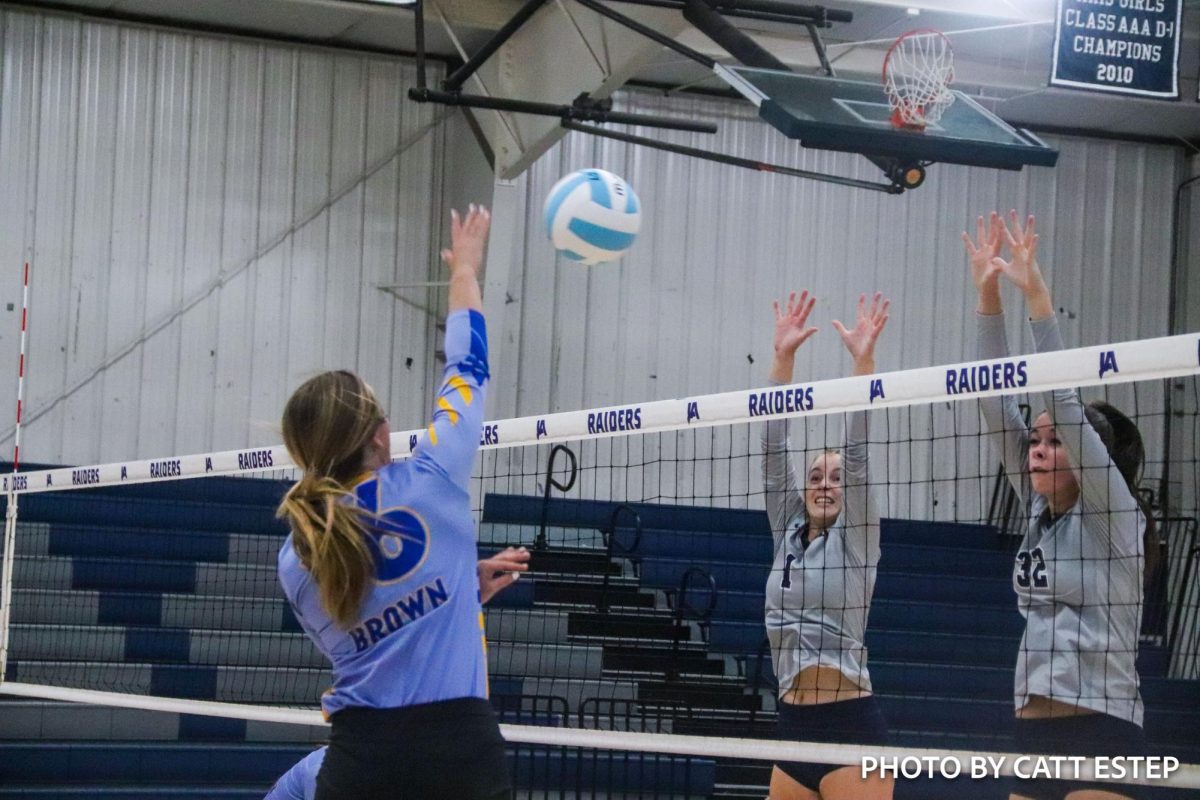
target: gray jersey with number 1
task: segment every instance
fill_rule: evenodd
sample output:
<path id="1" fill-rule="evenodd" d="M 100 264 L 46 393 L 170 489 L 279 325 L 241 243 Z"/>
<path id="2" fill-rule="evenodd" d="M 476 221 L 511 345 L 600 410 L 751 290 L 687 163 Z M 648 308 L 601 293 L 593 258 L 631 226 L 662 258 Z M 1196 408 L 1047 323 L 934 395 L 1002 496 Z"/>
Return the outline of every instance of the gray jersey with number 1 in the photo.
<path id="1" fill-rule="evenodd" d="M 791 688 L 800 672 L 811 665 L 837 669 L 864 690 L 871 691 L 864 638 L 880 552 L 879 513 L 868 483 L 867 414 L 860 411 L 847 414 L 846 442 L 842 452 L 843 510 L 833 527 L 805 547 L 804 538 L 807 526 L 803 487 L 798 485 L 791 461 L 787 419 L 767 421 L 762 438 L 766 505 L 774 539 L 774 559 L 766 590 L 766 624 L 780 695 Z"/>

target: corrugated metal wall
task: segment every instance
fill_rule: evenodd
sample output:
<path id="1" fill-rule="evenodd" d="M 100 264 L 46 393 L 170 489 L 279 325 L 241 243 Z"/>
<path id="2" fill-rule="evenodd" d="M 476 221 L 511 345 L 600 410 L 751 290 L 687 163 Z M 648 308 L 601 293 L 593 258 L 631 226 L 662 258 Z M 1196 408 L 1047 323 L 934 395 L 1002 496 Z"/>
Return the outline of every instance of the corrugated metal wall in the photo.
<path id="1" fill-rule="evenodd" d="M 51 462 L 90 462 L 239 447 L 278 441 L 278 416 L 289 391 L 312 373 L 331 366 L 357 369 L 373 383 L 396 418 L 419 419 L 425 413 L 433 347 L 427 290 L 410 291 L 400 303 L 375 286 L 429 281 L 436 247 L 429 234 L 441 184 L 442 136 L 434 107 L 404 102 L 404 89 L 414 81 L 414 68 L 395 60 L 5 10 L 0 24 L 0 304 L 16 304 L 0 331 L 13 368 L 0 373 L 0 397 L 14 397 L 21 261 L 33 263 L 23 458 Z M 0 428 L 0 446 L 11 447 L 11 425 Z"/>
<path id="2" fill-rule="evenodd" d="M 523 270 L 514 270 L 495 364 L 497 417 L 717 392 L 765 383 L 772 352 L 772 299 L 801 287 L 817 293 L 819 334 L 800 351 L 797 381 L 846 375 L 850 365 L 830 320 L 851 318 L 859 292 L 882 291 L 893 300 L 892 319 L 879 347 L 878 367 L 884 371 L 973 359 L 973 296 L 960 237 L 980 213 L 1011 208 L 1038 214 L 1042 262 L 1049 275 L 1068 347 L 1167 334 L 1170 230 L 1163 217 L 1183 167 L 1182 151 L 1173 147 L 1050 136 L 1062 153 L 1057 169 L 1028 168 L 1018 173 L 935 164 L 924 186 L 898 197 L 800 179 L 748 171 L 573 133 L 530 170 Z M 887 422 L 892 466 L 892 514 L 978 520 L 992 485 L 964 489 L 959 476 L 989 474 L 995 467 L 977 443 L 975 415 L 931 407 Z M 544 235 L 540 204 L 553 183 L 569 171 L 594 165 L 625 176 L 643 200 L 643 229 L 631 253 L 618 263 L 587 268 L 558 259 Z M 860 156 L 802 151 L 758 120 L 750 104 L 634 91 L 621 95 L 625 109 L 714 120 L 721 126 L 716 136 L 644 130 L 644 135 L 733 154 L 864 179 L 879 179 L 878 169 Z M 1028 346 L 1022 305 L 1007 295 L 1014 348 Z M 824 420 L 814 420 L 810 432 L 835 445 L 840 435 Z M 1136 406 L 1154 406 L 1162 388 L 1140 386 Z M 1148 442 L 1161 442 L 1161 417 L 1143 425 Z M 755 491 L 753 475 L 727 488 L 731 496 Z M 1132 409 L 1135 398 L 1129 390 L 1114 399 Z"/>
<path id="3" fill-rule="evenodd" d="M 1 17 L 0 181 L 0 301 L 19 305 L 20 262 L 31 257 L 34 269 L 25 447 L 27 459 L 85 462 L 277 442 L 276 418 L 287 392 L 305 376 L 326 366 L 352 366 L 377 384 L 399 427 L 415 427 L 425 415 L 436 293 L 410 288 L 397 301 L 375 285 L 421 283 L 435 273 L 437 243 L 429 238 L 442 187 L 445 130 L 435 125 L 437 108 L 402 102 L 412 67 L 386 59 L 9 11 Z M 935 165 L 925 186 L 899 197 L 728 167 L 572 134 L 525 175 L 529 200 L 502 318 L 493 320 L 494 386 L 490 415 L 498 417 L 720 391 L 764 383 L 771 353 L 771 300 L 796 287 L 816 292 L 822 333 L 802 350 L 797 379 L 835 377 L 849 366 L 828 320 L 851 315 L 858 292 L 880 289 L 894 300 L 893 318 L 879 352 L 880 369 L 901 369 L 970 358 L 972 300 L 959 235 L 979 212 L 1012 206 L 1039 214 L 1044 254 L 1069 346 L 1166 334 L 1170 229 L 1163 221 L 1184 164 L 1178 148 L 1067 138 L 1052 139 L 1063 153 L 1058 167 L 1013 173 Z M 603 166 L 627 177 L 643 198 L 644 228 L 632 253 L 618 264 L 589 268 L 557 262 L 542 232 L 540 200 L 562 173 L 585 166 Z M 960 463 L 988 467 L 972 436 L 976 422 L 931 408 L 888 424 L 893 467 L 907 478 L 894 489 L 897 513 L 970 518 L 985 500 L 955 486 Z M 628 109 L 717 120 L 722 132 L 714 137 L 655 131 L 643 133 L 710 149 L 875 180 L 877 169 L 858 156 L 801 151 L 757 120 L 749 104 L 632 90 L 618 99 Z M 0 333 L 15 354 L 16 312 Z M 1014 342 L 1026 347 L 1020 312 L 1012 314 Z M 12 372 L 0 376 L 0 391 L 15 396 Z M 1154 405 L 1156 389 L 1139 389 L 1138 404 Z M 1146 439 L 1161 440 L 1150 421 Z"/>
<path id="4" fill-rule="evenodd" d="M 1163 217 L 1183 166 L 1179 148 L 1050 136 L 1062 153 L 1057 169 L 1030 168 L 1018 173 L 935 164 L 925 185 L 900 197 L 738 169 L 573 133 L 531 169 L 524 273 L 512 282 L 520 305 L 505 324 L 520 335 L 520 348 L 506 351 L 505 375 L 519 369 L 516 394 L 499 412 L 506 415 L 733 389 L 763 382 L 771 350 L 771 300 L 791 288 L 809 288 L 821 298 L 817 313 L 825 329 L 803 352 L 802 374 L 816 378 L 838 377 L 849 367 L 827 321 L 850 314 L 859 292 L 879 289 L 893 299 L 894 318 L 880 347 L 880 368 L 896 369 L 956 361 L 971 356 L 962 332 L 970 329 L 973 299 L 959 232 L 973 226 L 975 214 L 1012 207 L 1038 214 L 1042 259 L 1063 317 L 1067 345 L 1166 335 L 1170 230 Z M 625 175 L 644 203 L 643 230 L 632 252 L 619 263 L 588 268 L 557 261 L 542 228 L 540 203 L 555 180 L 570 171 L 593 165 Z M 713 119 L 722 127 L 718 136 L 642 131 L 648 135 L 739 155 L 870 179 L 878 170 L 862 157 L 800 150 L 757 120 L 750 105 L 634 92 L 626 95 L 629 110 Z"/>

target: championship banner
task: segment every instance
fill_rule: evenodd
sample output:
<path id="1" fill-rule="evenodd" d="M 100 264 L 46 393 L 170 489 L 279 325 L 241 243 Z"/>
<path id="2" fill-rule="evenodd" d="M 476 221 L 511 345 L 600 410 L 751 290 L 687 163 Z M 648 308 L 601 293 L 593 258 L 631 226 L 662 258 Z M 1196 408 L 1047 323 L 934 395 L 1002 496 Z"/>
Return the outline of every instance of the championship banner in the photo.
<path id="1" fill-rule="evenodd" d="M 1178 82 L 1180 34 L 1183 0 L 1058 0 L 1053 68 L 1050 81 L 1052 85 L 1164 99 L 1180 99 Z"/>

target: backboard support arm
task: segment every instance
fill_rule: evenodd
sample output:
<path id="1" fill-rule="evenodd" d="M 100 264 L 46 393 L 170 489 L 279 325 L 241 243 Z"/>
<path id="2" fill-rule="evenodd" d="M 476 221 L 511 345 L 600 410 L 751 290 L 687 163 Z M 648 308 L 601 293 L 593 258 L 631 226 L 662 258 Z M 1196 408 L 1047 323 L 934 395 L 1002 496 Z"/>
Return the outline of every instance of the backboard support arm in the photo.
<path id="1" fill-rule="evenodd" d="M 583 120 L 596 123 L 614 123 L 709 134 L 718 132 L 715 123 L 699 122 L 680 118 L 612 111 L 610 100 L 597 100 L 584 93 L 571 104 L 556 104 L 462 93 L 458 91 L 441 91 L 429 89 L 412 88 L 407 95 L 416 102 L 432 102 L 444 105 L 557 117 L 565 120 Z"/>
<path id="2" fill-rule="evenodd" d="M 481 48 L 443 81 L 441 91 L 429 87 L 424 76 L 425 48 L 423 2 L 415 4 L 418 84 L 407 92 L 410 100 L 459 107 L 558 117 L 565 129 L 723 164 L 892 194 L 902 194 L 906 188 L 916 188 L 924 178 L 924 164 L 905 164 L 894 158 L 866 156 L 883 171 L 888 183 L 873 182 L 810 171 L 659 141 L 642 136 L 599 128 L 596 124 L 613 123 L 710 134 L 717 133 L 717 125 L 679 118 L 611 111 L 611 100 L 597 100 L 584 93 L 567 105 L 463 93 L 462 85 L 549 0 L 528 0 Z M 684 12 L 685 17 L 738 58 L 757 66 L 787 70 L 787 66 L 723 20 L 721 14 L 788 21 L 806 26 L 826 75 L 834 75 L 817 28 L 852 20 L 852 13 L 813 6 L 801 6 L 770 0 L 615 0 L 640 5 L 675 8 Z M 597 0 L 576 0 L 579 4 L 710 69 L 717 63 L 711 58 L 619 12 Z M 919 172 L 920 180 L 905 179 Z"/>
<path id="3" fill-rule="evenodd" d="M 831 27 L 833 23 L 847 23 L 853 20 L 853 12 L 825 8 L 821 6 L 802 6 L 776 0 L 715 0 L 708 4 L 724 16 L 764 21 L 806 24 L 810 23 L 820 27 Z M 679 10 L 683 8 L 685 0 L 613 0 L 619 2 L 650 7 L 669 8 Z"/>
<path id="4" fill-rule="evenodd" d="M 443 82 L 443 89 L 452 92 L 460 90 L 467 79 L 473 74 L 529 20 L 549 0 L 527 0 L 508 21 L 489 38 L 466 62 L 447 77 Z"/>
<path id="5" fill-rule="evenodd" d="M 824 44 L 816 27 L 813 23 L 805 23 L 806 27 L 824 73 L 830 77 L 835 77 L 835 73 L 832 64 L 828 59 Z"/>
<path id="6" fill-rule="evenodd" d="M 658 32 L 647 26 L 615 10 L 596 0 L 575 0 L 580 4 L 601 15 L 606 17 L 623 26 L 710 69 L 715 65 L 715 60 L 702 53 Z"/>
<path id="7" fill-rule="evenodd" d="M 891 194 L 902 194 L 905 188 L 898 183 L 878 183 L 799 169 L 666 142 L 662 142 L 637 135 L 603 129 L 565 119 L 562 124 L 564 128 L 583 133 L 727 165 L 769 173 L 773 173 Z"/>
<path id="8" fill-rule="evenodd" d="M 611 111 L 611 101 L 592 99 L 585 92 L 568 105 L 463 93 L 462 86 L 488 59 L 519 31 L 549 0 L 527 0 L 507 22 L 499 29 L 465 62 L 442 82 L 442 90 L 430 89 L 426 81 L 424 68 L 425 52 L 423 3 L 417 2 L 415 10 L 416 16 L 418 76 L 417 86 L 409 90 L 408 97 L 415 102 L 431 102 L 443 105 L 557 117 L 566 120 L 585 120 L 598 123 L 618 123 L 665 129 L 714 134 L 718 127 L 711 123 L 699 123 L 684 119 Z M 715 62 L 708 57 L 592 0 L 578 0 L 581 4 L 658 43 L 668 47 L 711 68 Z"/>

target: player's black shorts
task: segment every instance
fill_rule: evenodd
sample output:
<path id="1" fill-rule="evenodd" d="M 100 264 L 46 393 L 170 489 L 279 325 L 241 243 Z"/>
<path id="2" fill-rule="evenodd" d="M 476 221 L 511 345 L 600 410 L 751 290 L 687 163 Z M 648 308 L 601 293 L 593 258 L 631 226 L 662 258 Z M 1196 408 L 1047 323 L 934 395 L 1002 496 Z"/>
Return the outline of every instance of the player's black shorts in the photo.
<path id="1" fill-rule="evenodd" d="M 801 705 L 779 702 L 777 737 L 783 740 L 874 745 L 886 745 L 888 741 L 887 724 L 875 697 L 872 695 L 855 699 L 811 705 Z M 820 782 L 828 774 L 846 765 L 800 762 L 785 762 L 776 764 L 783 771 L 802 785 L 814 791 L 819 791 Z"/>
<path id="2" fill-rule="evenodd" d="M 317 778 L 316 800 L 500 800 L 510 798 L 512 786 L 497 718 L 489 702 L 478 698 L 465 698 L 394 709 L 347 708 L 333 714 L 329 748 Z"/>
<path id="3" fill-rule="evenodd" d="M 1015 739 L 1017 749 L 1024 754 L 1068 755 L 1082 756 L 1143 756 L 1148 753 L 1143 729 L 1134 723 L 1105 714 L 1086 714 L 1079 716 L 1015 720 Z M 1138 787 L 1112 782 L 1092 782 L 1038 778 L 1027 780 L 1010 778 L 1010 792 L 1039 800 L 1061 800 L 1070 792 L 1085 789 L 1100 789 L 1133 798 L 1141 797 Z"/>

